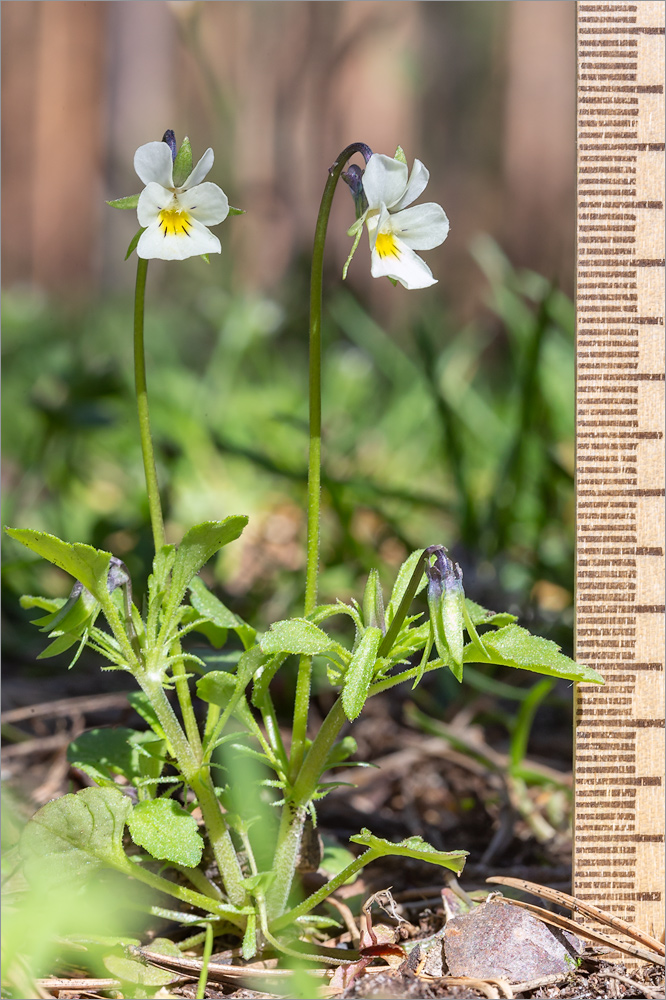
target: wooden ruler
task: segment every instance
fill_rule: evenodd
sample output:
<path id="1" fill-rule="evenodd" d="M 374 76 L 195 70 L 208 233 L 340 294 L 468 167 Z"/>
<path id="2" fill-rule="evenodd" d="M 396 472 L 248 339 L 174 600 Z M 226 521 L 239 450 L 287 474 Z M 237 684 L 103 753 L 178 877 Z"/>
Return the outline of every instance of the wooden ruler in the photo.
<path id="1" fill-rule="evenodd" d="M 664 2 L 598 2 L 579 0 L 577 7 L 578 34 L 577 401 L 577 573 L 576 656 L 606 677 L 606 686 L 579 685 L 576 698 L 575 773 L 574 894 L 660 937 L 664 929 L 664 197 Z"/>

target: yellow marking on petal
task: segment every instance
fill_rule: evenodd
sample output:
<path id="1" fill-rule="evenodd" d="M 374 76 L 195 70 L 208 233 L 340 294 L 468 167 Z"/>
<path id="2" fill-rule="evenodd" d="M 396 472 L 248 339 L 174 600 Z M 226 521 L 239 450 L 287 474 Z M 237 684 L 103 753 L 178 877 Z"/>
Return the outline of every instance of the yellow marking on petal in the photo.
<path id="1" fill-rule="evenodd" d="M 379 233 L 376 239 L 375 248 L 381 258 L 392 256 L 396 258 L 400 258 L 400 252 L 394 238 L 393 233 Z"/>
<path id="2" fill-rule="evenodd" d="M 180 237 L 190 235 L 189 231 L 192 227 L 190 215 L 185 211 L 170 209 L 162 209 L 159 213 L 159 227 L 165 237 L 168 235 Z"/>

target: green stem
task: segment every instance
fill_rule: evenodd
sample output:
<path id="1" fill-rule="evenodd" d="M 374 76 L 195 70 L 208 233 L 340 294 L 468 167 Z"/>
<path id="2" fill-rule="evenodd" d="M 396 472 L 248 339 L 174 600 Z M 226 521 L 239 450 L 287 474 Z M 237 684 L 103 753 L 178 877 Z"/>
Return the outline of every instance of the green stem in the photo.
<path id="1" fill-rule="evenodd" d="M 209 774 L 208 768 L 189 782 L 196 796 L 201 810 L 210 844 L 222 878 L 227 896 L 230 902 L 237 906 L 244 905 L 246 898 L 242 872 L 238 860 L 237 855 Z"/>
<path id="2" fill-rule="evenodd" d="M 281 930 L 322 903 L 331 894 L 364 867 L 381 855 L 370 848 L 353 861 L 317 891 L 308 897 L 301 903 L 284 914 L 271 924 L 271 931 L 275 933 Z"/>
<path id="3" fill-rule="evenodd" d="M 317 605 L 317 582 L 319 558 L 321 471 L 321 328 L 324 250 L 329 216 L 336 186 L 347 161 L 357 153 L 365 153 L 368 147 L 361 143 L 354 143 L 344 149 L 330 170 L 321 201 L 315 232 L 311 272 L 309 332 L 309 437 L 307 527 L 307 557 L 304 612 L 307 617 Z M 300 658 L 296 689 L 292 733 L 291 774 L 297 774 L 304 756 L 310 695 L 312 658 L 304 656 Z"/>
<path id="4" fill-rule="evenodd" d="M 142 258 L 138 258 L 135 294 L 134 323 L 134 358 L 136 394 L 143 461 L 155 551 L 159 552 L 165 542 L 164 525 L 159 492 L 150 426 L 147 391 L 144 343 L 144 319 L 145 291 L 148 261 Z"/>
<path id="5" fill-rule="evenodd" d="M 274 918 L 282 914 L 287 903 L 297 861 L 307 807 L 314 795 L 334 743 L 346 721 L 341 697 L 339 697 L 324 720 L 299 770 L 287 802 L 283 810 L 274 863 L 276 877 L 269 890 L 268 899 L 269 915 Z M 425 549 L 417 562 L 391 624 L 379 648 L 378 656 L 388 655 L 401 628 L 420 583 L 429 554 Z M 419 668 L 413 668 L 414 676 Z M 393 686 L 390 678 L 387 686 Z"/>
<path id="6" fill-rule="evenodd" d="M 146 884 L 152 888 L 176 898 L 181 901 L 225 919 L 236 926 L 243 927 L 246 921 L 246 917 L 223 903 L 208 896 L 166 879 L 142 867 L 137 863 L 127 860 L 126 864 L 114 866 L 124 873 Z"/>
<path id="7" fill-rule="evenodd" d="M 134 354 L 135 382 L 142 454 L 154 545 L 156 554 L 165 544 L 165 534 L 150 425 L 146 375 L 144 339 L 145 292 L 148 263 L 146 259 L 138 258 L 135 297 L 134 322 Z M 178 659 L 172 667 L 179 702 L 188 739 L 196 756 L 201 757 L 201 741 L 192 703 L 184 664 Z M 181 647 L 177 646 L 174 651 L 178 653 Z"/>

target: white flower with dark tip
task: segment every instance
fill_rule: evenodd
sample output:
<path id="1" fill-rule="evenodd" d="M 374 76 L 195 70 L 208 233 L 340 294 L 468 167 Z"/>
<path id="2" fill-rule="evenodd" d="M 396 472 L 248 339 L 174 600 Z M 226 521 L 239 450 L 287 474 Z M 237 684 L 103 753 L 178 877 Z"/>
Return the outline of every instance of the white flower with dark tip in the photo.
<path id="1" fill-rule="evenodd" d="M 371 272 L 374 277 L 386 276 L 400 283 L 408 289 L 425 288 L 437 282 L 430 269 L 414 251 L 434 249 L 445 240 L 449 231 L 449 221 L 441 206 L 433 202 L 409 207 L 423 192 L 430 174 L 420 160 L 415 161 L 410 175 L 405 161 L 380 154 L 372 154 L 363 173 L 362 183 L 367 207 L 348 234 L 359 237 L 363 224 L 367 225 L 371 252 Z"/>
<path id="2" fill-rule="evenodd" d="M 221 252 L 220 240 L 206 227 L 221 223 L 229 213 L 229 203 L 226 195 L 216 184 L 203 181 L 213 165 L 214 157 L 213 150 L 208 148 L 181 186 L 174 186 L 172 150 L 165 141 L 153 141 L 139 147 L 134 156 L 134 169 L 145 186 L 138 199 L 137 212 L 139 224 L 145 228 L 137 244 L 137 256 L 147 259 L 181 260 L 193 256 Z"/>

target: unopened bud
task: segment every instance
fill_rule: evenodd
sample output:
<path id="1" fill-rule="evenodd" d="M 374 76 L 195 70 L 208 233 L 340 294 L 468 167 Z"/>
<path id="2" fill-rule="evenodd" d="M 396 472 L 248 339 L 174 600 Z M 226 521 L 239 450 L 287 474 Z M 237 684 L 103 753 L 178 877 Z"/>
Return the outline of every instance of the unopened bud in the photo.
<path id="1" fill-rule="evenodd" d="M 169 147 L 172 156 L 172 160 L 175 160 L 177 151 L 177 145 L 174 131 L 168 128 L 165 132 L 161 140 L 166 143 Z"/>

